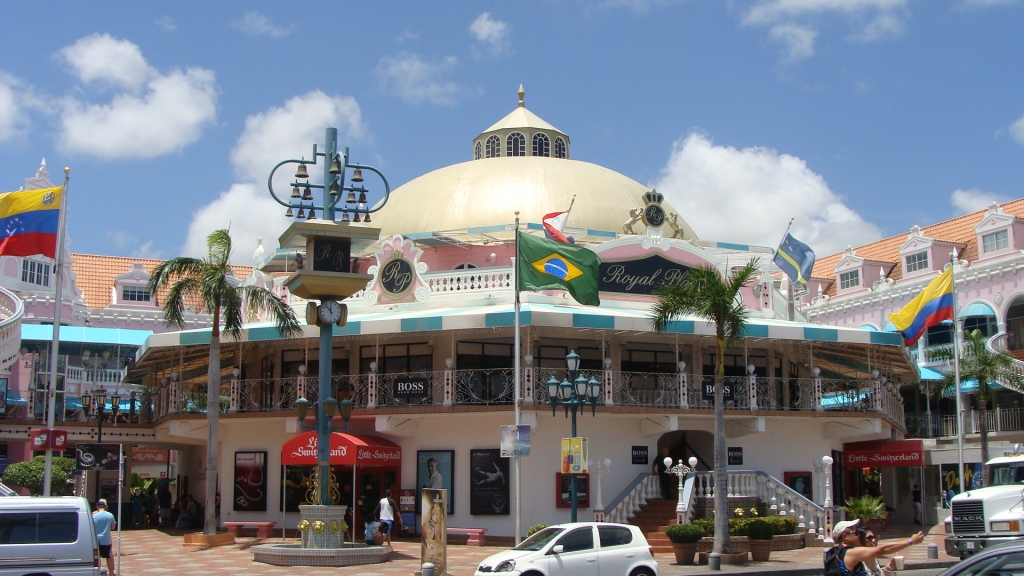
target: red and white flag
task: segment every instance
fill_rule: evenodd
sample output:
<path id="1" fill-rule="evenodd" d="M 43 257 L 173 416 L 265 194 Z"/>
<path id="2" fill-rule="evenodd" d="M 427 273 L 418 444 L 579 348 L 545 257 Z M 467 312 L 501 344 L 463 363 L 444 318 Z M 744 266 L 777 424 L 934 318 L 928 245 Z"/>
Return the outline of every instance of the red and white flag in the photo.
<path id="1" fill-rule="evenodd" d="M 542 221 L 546 232 L 553 240 L 564 243 L 570 243 L 568 238 L 562 232 L 563 229 L 569 215 L 568 209 L 567 211 L 551 213 L 544 216 Z"/>

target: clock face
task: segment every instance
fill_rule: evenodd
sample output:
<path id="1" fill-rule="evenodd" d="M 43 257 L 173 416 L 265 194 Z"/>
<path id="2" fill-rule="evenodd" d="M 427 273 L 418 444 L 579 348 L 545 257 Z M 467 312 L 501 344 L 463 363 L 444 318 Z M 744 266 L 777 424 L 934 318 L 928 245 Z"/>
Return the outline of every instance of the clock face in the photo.
<path id="1" fill-rule="evenodd" d="M 643 214 L 643 219 L 646 226 L 657 228 L 663 226 L 665 219 L 665 213 L 662 207 L 657 204 L 650 204 L 645 207 Z"/>
<path id="2" fill-rule="evenodd" d="M 337 302 L 332 300 L 323 300 L 319 308 L 320 317 L 325 323 L 332 324 L 340 320 L 342 313 L 341 305 Z"/>

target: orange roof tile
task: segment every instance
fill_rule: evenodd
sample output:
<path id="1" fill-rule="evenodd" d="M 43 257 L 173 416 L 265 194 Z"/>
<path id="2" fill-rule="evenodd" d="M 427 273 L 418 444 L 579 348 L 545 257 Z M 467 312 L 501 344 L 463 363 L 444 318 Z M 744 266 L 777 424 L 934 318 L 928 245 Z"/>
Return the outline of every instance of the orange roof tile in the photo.
<path id="1" fill-rule="evenodd" d="M 921 234 L 926 237 L 948 242 L 965 245 L 960 257 L 971 262 L 978 258 L 977 237 L 973 229 L 982 219 L 987 210 L 986 209 L 921 228 Z M 898 251 L 908 238 L 909 231 L 894 236 L 855 248 L 856 256 L 864 259 L 897 263 L 888 277 L 894 280 L 902 279 L 902 262 Z M 836 275 L 833 269 L 843 257 L 844 251 L 817 259 L 811 277 L 834 280 Z M 999 205 L 1003 213 L 1017 217 L 1024 217 L 1024 197 Z"/>
<path id="2" fill-rule="evenodd" d="M 83 254 L 73 253 L 72 258 L 72 269 L 76 276 L 78 286 L 84 293 L 85 304 L 90 308 L 101 309 L 111 305 L 110 291 L 114 286 L 116 277 L 129 271 L 134 263 L 141 263 L 148 274 L 163 260 L 153 259 Z M 245 279 L 252 271 L 252 266 L 231 266 L 239 279 Z M 158 301 L 166 293 L 166 289 L 157 295 Z"/>

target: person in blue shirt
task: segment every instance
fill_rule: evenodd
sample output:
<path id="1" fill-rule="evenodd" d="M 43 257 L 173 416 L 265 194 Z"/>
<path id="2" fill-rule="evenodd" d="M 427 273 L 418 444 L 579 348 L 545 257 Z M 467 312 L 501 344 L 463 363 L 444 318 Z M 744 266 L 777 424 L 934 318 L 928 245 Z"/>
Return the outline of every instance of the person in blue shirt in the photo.
<path id="1" fill-rule="evenodd" d="M 107 574 L 111 576 L 115 576 L 114 565 L 114 559 L 111 553 L 111 529 L 116 526 L 115 518 L 107 509 L 107 503 L 105 499 L 100 499 L 96 506 L 97 510 L 93 515 L 93 519 L 96 531 L 100 557 L 106 559 L 107 569 Z"/>

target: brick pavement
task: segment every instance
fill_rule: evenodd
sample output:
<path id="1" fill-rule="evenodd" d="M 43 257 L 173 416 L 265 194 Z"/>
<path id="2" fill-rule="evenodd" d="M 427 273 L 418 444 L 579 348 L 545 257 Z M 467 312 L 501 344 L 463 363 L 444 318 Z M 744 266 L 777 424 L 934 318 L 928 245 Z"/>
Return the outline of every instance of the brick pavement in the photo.
<path id="1" fill-rule="evenodd" d="M 374 576 L 411 575 L 419 566 L 419 544 L 415 542 L 396 542 L 392 559 L 385 564 L 344 568 L 309 568 L 279 567 L 253 562 L 249 547 L 257 542 L 281 542 L 280 538 L 266 541 L 258 541 L 252 538 L 239 538 L 235 545 L 202 550 L 189 549 L 182 546 L 182 531 L 136 530 L 122 532 L 122 575 L 127 576 L 174 574 L 217 575 L 344 574 Z M 773 553 L 768 563 L 751 563 L 744 567 L 726 567 L 715 574 L 760 572 L 791 573 L 807 573 L 821 570 L 822 548 L 808 548 Z M 454 545 L 449 547 L 449 572 L 456 576 L 472 575 L 482 559 L 507 548 L 501 547 L 473 547 Z M 706 566 L 686 567 L 675 565 L 673 554 L 656 554 L 661 575 L 695 575 L 708 573 Z M 927 564 L 940 565 L 926 559 L 927 547 L 919 544 L 904 553 L 909 565 Z M 935 542 L 939 547 L 940 563 L 954 560 L 944 554 L 942 543 L 942 526 L 929 530 L 926 542 Z M 905 537 L 913 533 L 917 527 L 902 525 L 885 530 L 883 539 Z"/>

